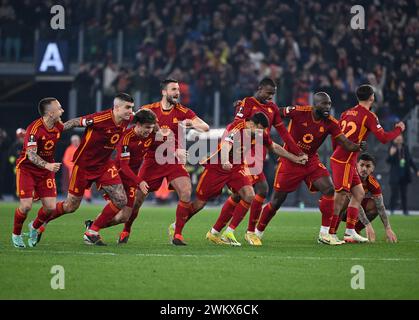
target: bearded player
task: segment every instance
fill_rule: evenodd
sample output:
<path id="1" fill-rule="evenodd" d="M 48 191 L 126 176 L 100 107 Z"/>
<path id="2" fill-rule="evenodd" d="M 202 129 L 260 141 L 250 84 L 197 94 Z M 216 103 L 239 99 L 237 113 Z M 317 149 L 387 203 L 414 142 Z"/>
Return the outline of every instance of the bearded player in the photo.
<path id="1" fill-rule="evenodd" d="M 179 81 L 172 79 L 167 79 L 161 82 L 161 89 L 162 97 L 161 101 L 141 107 L 150 110 L 156 113 L 159 129 L 156 135 L 156 140 L 152 145 L 146 154 L 138 175 L 143 184 L 142 191 L 144 195 L 154 191 L 158 190 L 165 177 L 178 196 L 179 200 L 176 211 L 176 217 L 175 228 L 172 223 L 169 227 L 169 234 L 172 245 L 185 245 L 181 231 L 192 209 L 191 204 L 191 196 L 192 188 L 190 176 L 185 167 L 186 147 L 182 144 L 184 131 L 187 128 L 193 128 L 200 132 L 209 131 L 209 126 L 192 111 L 179 103 L 180 97 Z"/>
<path id="2" fill-rule="evenodd" d="M 288 130 L 298 146 L 308 154 L 308 161 L 305 166 L 297 165 L 284 158 L 280 159 L 276 171 L 274 185 L 274 191 L 271 201 L 264 208 L 255 233 L 261 239 L 265 228 L 286 199 L 289 193 L 294 192 L 299 186 L 304 181 L 311 192 L 315 192 L 319 191 L 322 195 L 319 206 L 322 216 L 322 225 L 319 232 L 318 241 L 320 243 L 331 245 L 343 244 L 338 242 L 329 235 L 329 228 L 333 213 L 333 207 L 334 187 L 328 171 L 324 165 L 320 161 L 317 151 L 329 134 L 344 149 L 352 152 L 357 151 L 364 147 L 365 143 L 363 145 L 349 141 L 343 134 L 336 119 L 330 115 L 332 101 L 326 92 L 319 92 L 314 95 L 314 102 L 313 106 L 301 106 L 282 108 L 283 116 L 290 119 Z"/>
<path id="3" fill-rule="evenodd" d="M 351 152 L 337 145 L 331 158 L 331 166 L 335 188 L 334 207 L 334 213 L 331 225 L 331 230 L 335 229 L 341 212 L 348 196 L 350 196 L 350 201 L 348 205 L 347 212 L 346 230 L 344 236 L 344 241 L 349 242 L 368 242 L 368 239 L 361 236 L 355 231 L 355 226 L 357 222 L 359 209 L 364 198 L 365 194 L 362 184 L 356 169 L 356 163 L 359 152 Z M 403 122 L 397 123 L 392 131 L 386 132 L 382 128 L 376 115 L 371 110 L 374 100 L 374 88 L 369 85 L 362 85 L 356 89 L 356 94 L 358 101 L 358 105 L 342 113 L 340 120 L 340 125 L 346 137 L 351 141 L 355 143 L 359 143 L 367 139 L 369 132 L 372 132 L 382 144 L 390 142 L 406 129 Z"/>
<path id="4" fill-rule="evenodd" d="M 16 161 L 16 177 L 17 193 L 20 198 L 20 202 L 19 206 L 15 211 L 14 224 L 12 236 L 12 242 L 15 247 L 20 248 L 25 248 L 21 233 L 23 224 L 32 206 L 34 193 L 41 199 L 42 205 L 42 210 L 48 213 L 52 212 L 56 205 L 56 198 L 57 194 L 56 190 L 55 173 L 60 169 L 61 163 L 56 163 L 54 158 L 57 142 L 61 135 L 62 131 L 71 129 L 80 125 L 80 118 L 70 120 L 62 124 L 61 117 L 64 111 L 59 101 L 55 98 L 43 98 L 38 105 L 38 111 L 41 117 L 33 122 L 27 127 L 22 151 L 20 156 Z M 36 245 L 29 239 L 29 247 Z M 28 227 L 31 229 L 31 222 Z"/>
<path id="5" fill-rule="evenodd" d="M 357 164 L 357 171 L 361 179 L 363 188 L 365 192 L 365 196 L 359 209 L 359 219 L 355 226 L 355 232 L 360 233 L 365 227 L 367 237 L 370 242 L 374 242 L 376 237 L 375 232 L 372 226 L 372 221 L 379 215 L 384 227 L 387 241 L 393 243 L 397 242 L 397 237 L 391 227 L 388 216 L 387 216 L 380 184 L 373 175 L 376 163 L 375 158 L 371 155 L 367 153 L 362 153 L 359 157 Z M 344 206 L 345 210 L 340 214 L 340 218 L 335 230 L 330 230 L 330 233 L 336 233 L 339 225 L 340 220 L 346 221 L 346 215 L 347 217 L 346 209 L 349 202 L 349 197 Z"/>
<path id="6" fill-rule="evenodd" d="M 81 143 L 73 157 L 74 167 L 71 175 L 67 199 L 63 202 L 58 202 L 55 209 L 49 217 L 46 212 L 40 211 L 37 218 L 33 223 L 32 240 L 35 244 L 38 237 L 37 229 L 41 227 L 43 223 L 47 223 L 65 214 L 72 213 L 78 209 L 82 200 L 85 189 L 90 188 L 93 183 L 100 189 L 105 191 L 110 200 L 97 218 L 83 236 L 84 242 L 89 245 L 105 245 L 99 234 L 100 229 L 106 226 L 120 210 L 126 206 L 127 198 L 115 163 L 111 160 L 111 156 L 131 120 L 133 113 L 134 102 L 132 97 L 125 93 L 121 93 L 115 96 L 112 108 L 104 111 L 81 117 L 80 122 L 89 124 L 83 135 Z"/>

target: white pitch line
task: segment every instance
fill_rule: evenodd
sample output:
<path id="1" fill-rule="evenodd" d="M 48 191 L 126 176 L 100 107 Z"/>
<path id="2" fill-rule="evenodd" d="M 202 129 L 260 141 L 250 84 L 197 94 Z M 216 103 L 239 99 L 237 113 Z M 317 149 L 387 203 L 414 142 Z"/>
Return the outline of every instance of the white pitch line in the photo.
<path id="1" fill-rule="evenodd" d="M 321 257 L 299 256 L 286 256 L 256 255 L 249 255 L 244 257 L 253 258 L 269 258 L 295 260 L 316 260 L 320 261 L 324 260 L 365 261 L 401 261 L 405 262 L 414 261 L 418 261 L 419 258 L 355 258 L 333 257 Z M 129 256 L 132 254 L 125 254 L 109 252 L 91 252 L 69 251 L 58 251 L 36 250 L 21 250 L 17 251 L 13 250 L 6 250 L 9 252 L 36 253 L 66 254 L 67 255 L 87 255 L 110 256 L 122 256 L 126 255 Z M 132 255 L 142 257 L 174 257 L 197 258 L 204 258 L 231 257 L 231 255 L 216 255 L 218 254 L 210 255 L 176 254 L 168 254 L 138 253 Z"/>

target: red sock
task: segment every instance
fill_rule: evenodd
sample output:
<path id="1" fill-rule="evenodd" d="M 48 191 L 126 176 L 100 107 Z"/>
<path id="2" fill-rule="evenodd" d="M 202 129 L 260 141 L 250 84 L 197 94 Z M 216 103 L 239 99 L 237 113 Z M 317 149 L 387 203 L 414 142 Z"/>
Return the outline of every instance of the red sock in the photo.
<path id="1" fill-rule="evenodd" d="M 50 215 L 46 220 L 47 223 L 65 214 L 63 207 L 64 202 L 58 202 L 56 205 L 56 209 L 54 210 L 53 211 Z"/>
<path id="2" fill-rule="evenodd" d="M 233 201 L 234 200 L 230 197 L 229 197 L 223 206 L 220 214 L 213 228 L 219 232 L 225 227 L 232 217 L 233 215 L 234 210 L 237 205 L 237 203 Z"/>
<path id="3" fill-rule="evenodd" d="M 139 212 L 139 208 L 133 210 L 129 219 L 125 224 L 124 227 L 123 232 L 127 232 L 129 233 L 131 232 L 131 228 L 134 221 L 137 217 Z"/>
<path id="4" fill-rule="evenodd" d="M 95 220 L 90 228 L 90 229 L 94 231 L 99 232 L 100 229 L 105 228 L 108 224 L 113 218 L 120 210 L 119 208 L 115 206 L 112 202 L 109 202 L 104 208 L 101 213 Z"/>
<path id="5" fill-rule="evenodd" d="M 193 203 L 191 203 L 190 206 L 190 211 L 186 221 L 187 222 L 197 213 L 201 210 L 196 210 L 194 207 Z"/>
<path id="6" fill-rule="evenodd" d="M 20 208 L 16 208 L 15 212 L 14 221 L 13 234 L 18 235 L 20 235 L 22 230 L 23 224 L 25 221 L 27 217 L 28 216 L 24 214 L 18 209 Z"/>
<path id="7" fill-rule="evenodd" d="M 347 209 L 347 213 L 346 226 L 347 229 L 354 229 L 358 219 L 358 215 L 359 209 L 354 207 L 350 207 L 350 205 Z"/>
<path id="8" fill-rule="evenodd" d="M 319 201 L 319 208 L 322 214 L 322 226 L 325 227 L 330 227 L 331 225 L 334 209 L 334 197 L 322 196 Z"/>
<path id="9" fill-rule="evenodd" d="M 41 207 L 38 212 L 37 216 L 33 223 L 33 228 L 36 229 L 40 228 L 43 223 L 48 219 L 48 216 L 43 207 Z"/>
<path id="10" fill-rule="evenodd" d="M 269 223 L 273 217 L 276 213 L 276 210 L 273 209 L 270 202 L 264 208 L 261 215 L 257 228 L 260 231 L 264 231 L 266 227 Z"/>
<path id="11" fill-rule="evenodd" d="M 336 234 L 340 223 L 341 219 L 340 215 L 333 215 L 330 227 L 329 234 Z"/>
<path id="12" fill-rule="evenodd" d="M 248 228 L 247 230 L 250 232 L 254 232 L 255 230 L 256 225 L 259 219 L 262 209 L 263 203 L 265 199 L 265 198 L 259 195 L 256 195 L 251 205 L 250 211 L 250 215 L 249 219 Z"/>
<path id="13" fill-rule="evenodd" d="M 185 224 L 188 219 L 189 216 L 192 211 L 191 204 L 191 202 L 184 202 L 179 200 L 178 205 L 176 211 L 175 233 L 175 235 L 181 235 Z"/>
<path id="14" fill-rule="evenodd" d="M 232 220 L 229 225 L 230 228 L 232 229 L 236 229 L 237 227 L 244 218 L 246 214 L 249 209 L 251 204 L 242 200 L 236 206 L 234 210 Z"/>

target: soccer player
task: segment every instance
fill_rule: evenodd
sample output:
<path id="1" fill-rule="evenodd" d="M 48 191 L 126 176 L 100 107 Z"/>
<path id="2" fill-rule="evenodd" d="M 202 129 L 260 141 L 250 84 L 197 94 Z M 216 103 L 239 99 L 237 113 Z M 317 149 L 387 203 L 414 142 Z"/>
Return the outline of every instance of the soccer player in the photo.
<path id="1" fill-rule="evenodd" d="M 264 130 L 269 127 L 269 122 L 264 113 L 260 112 L 253 115 L 247 120 L 237 120 L 232 123 L 226 128 L 219 146 L 217 152 L 208 159 L 204 165 L 205 169 L 201 175 L 199 181 L 196 191 L 197 200 L 193 204 L 194 212 L 189 218 L 202 209 L 209 200 L 215 198 L 221 193 L 224 186 L 226 185 L 240 196 L 240 201 L 235 206 L 231 216 L 229 212 L 222 211 L 214 227 L 208 232 L 206 237 L 211 241 L 218 244 L 226 243 L 235 246 L 241 245 L 235 237 L 234 231 L 243 219 L 247 212 L 255 196 L 252 184 L 252 178 L 246 163 L 246 155 L 253 148 L 250 141 L 246 146 L 246 139 L 245 135 L 255 137 L 256 128 Z M 307 159 L 306 155 L 297 156 L 288 152 L 283 148 L 271 140 L 268 134 L 264 131 L 263 136 L 263 143 L 267 148 L 281 157 L 285 157 L 294 162 L 303 164 Z M 220 238 L 219 233 L 232 216 L 232 220 L 227 229 Z M 234 161 L 239 153 L 241 161 Z M 216 156 L 217 162 L 212 158 Z M 260 158 L 255 161 L 261 161 Z M 229 215 L 227 219 L 225 215 Z"/>
<path id="2" fill-rule="evenodd" d="M 345 203 L 347 196 L 351 195 L 349 204 L 347 210 L 347 215 L 346 228 L 344 236 L 344 241 L 349 242 L 368 242 L 368 239 L 361 236 L 355 231 L 355 227 L 358 217 L 358 211 L 365 194 L 362 184 L 356 169 L 356 164 L 358 152 L 350 152 L 337 145 L 331 158 L 331 165 L 333 180 L 335 186 L 334 209 L 334 213 L 331 225 L 331 230 L 335 229 L 341 211 Z M 377 117 L 371 110 L 374 100 L 374 90 L 372 86 L 368 85 L 362 85 L 356 89 L 356 94 L 358 101 L 358 105 L 342 113 L 340 120 L 340 125 L 346 137 L 352 142 L 359 143 L 366 140 L 369 132 L 373 133 L 381 143 L 385 144 L 397 137 L 400 133 L 404 131 L 405 127 L 404 122 L 398 122 L 393 130 L 389 132 L 385 132 L 381 126 Z"/>
<path id="3" fill-rule="evenodd" d="M 331 100 L 328 94 L 324 92 L 319 92 L 314 95 L 314 102 L 313 106 L 301 106 L 282 108 L 283 116 L 291 119 L 288 130 L 296 142 L 298 146 L 304 150 L 308 155 L 308 161 L 305 166 L 297 165 L 284 158 L 280 159 L 276 171 L 274 185 L 274 191 L 271 201 L 264 208 L 262 214 L 255 231 L 256 236 L 261 239 L 264 231 L 269 222 L 286 199 L 288 194 L 295 191 L 303 180 L 312 192 L 320 191 L 322 195 L 319 206 L 322 216 L 322 224 L 318 238 L 319 243 L 331 245 L 342 244 L 335 241 L 329 234 L 330 221 L 333 215 L 333 207 L 334 187 L 328 171 L 321 162 L 317 153 L 318 149 L 329 134 L 345 150 L 352 152 L 357 151 L 364 147 L 365 143 L 362 145 L 349 141 L 343 134 L 336 119 L 330 115 L 331 107 Z M 284 148 L 288 149 L 288 145 Z"/>
<path id="4" fill-rule="evenodd" d="M 127 205 L 116 215 L 113 218 L 104 228 L 116 225 L 121 223 L 125 223 L 124 228 L 119 237 L 118 242 L 120 244 L 128 242 L 132 224 L 138 215 L 139 207 L 138 203 L 142 203 L 145 197 L 143 193 L 136 193 L 140 186 L 141 180 L 137 175 L 145 154 L 154 142 L 155 136 L 155 131 L 157 119 L 155 114 L 151 111 L 147 109 L 141 109 L 135 115 L 132 122 L 135 125 L 124 132 L 117 147 L 117 157 L 115 162 L 127 196 Z M 85 225 L 89 227 L 94 221 L 88 220 Z M 137 195 L 142 198 L 135 201 Z"/>
<path id="5" fill-rule="evenodd" d="M 379 215 L 384 226 L 387 241 L 393 243 L 397 242 L 397 237 L 390 225 L 389 218 L 386 213 L 381 187 L 379 183 L 373 175 L 376 163 L 375 158 L 371 155 L 367 153 L 362 153 L 359 158 L 357 164 L 357 171 L 361 179 L 363 188 L 365 192 L 365 196 L 359 209 L 359 219 L 355 226 L 355 231 L 358 233 L 365 228 L 367 236 L 370 242 L 375 242 L 375 233 L 371 222 Z M 341 212 L 339 221 L 334 230 L 330 230 L 331 233 L 336 233 L 340 220 L 346 221 L 347 216 L 346 209 L 349 202 L 349 197 L 344 206 L 345 210 Z"/>
<path id="6" fill-rule="evenodd" d="M 269 122 L 268 135 L 272 126 L 276 129 L 278 133 L 287 146 L 289 151 L 294 154 L 299 155 L 304 154 L 299 146 L 297 146 L 293 138 L 287 130 L 281 119 L 280 111 L 277 105 L 272 101 L 273 97 L 276 93 L 277 88 L 275 83 L 272 79 L 264 78 L 260 82 L 254 96 L 245 98 L 236 105 L 236 113 L 235 120 L 244 119 L 248 119 L 256 113 L 261 112 L 267 116 Z M 269 191 L 269 187 L 263 172 L 263 162 L 266 158 L 267 150 L 264 145 L 263 153 L 255 155 L 259 159 L 255 162 L 262 164 L 262 169 L 260 174 L 252 176 L 253 185 L 255 193 L 255 197 L 251 204 L 248 228 L 244 239 L 251 245 L 261 245 L 260 239 L 255 236 L 255 228 L 260 216 L 265 199 Z M 232 213 L 240 198 L 237 194 L 233 194 L 225 204 L 222 211 L 226 212 L 224 216 L 227 217 L 227 211 Z"/>
<path id="7" fill-rule="evenodd" d="M 72 213 L 78 209 L 82 200 L 85 189 L 90 187 L 94 181 L 97 187 L 105 191 L 110 200 L 101 213 L 85 233 L 83 237 L 85 243 L 91 245 L 105 245 L 99 234 L 99 230 L 108 224 L 118 212 L 126 206 L 127 198 L 117 168 L 112 160 L 111 156 L 128 125 L 133 114 L 134 101 L 132 97 L 124 93 L 120 93 L 115 96 L 113 103 L 113 108 L 104 111 L 81 117 L 80 122 L 90 125 L 85 131 L 80 145 L 76 151 L 73 158 L 74 166 L 70 180 L 67 199 L 63 202 L 58 202 L 55 209 L 50 215 L 41 209 L 30 231 L 30 239 L 35 245 L 38 239 L 38 229 L 44 224 L 65 214 Z"/>
<path id="8" fill-rule="evenodd" d="M 159 129 L 156 135 L 156 140 L 146 154 L 138 175 L 140 180 L 144 182 L 142 192 L 146 193 L 158 190 L 165 178 L 178 195 L 179 199 L 176 211 L 176 221 L 174 227 L 172 223 L 169 227 L 169 234 L 172 244 L 177 245 L 185 245 L 181 232 L 187 218 L 192 210 L 191 205 L 191 195 L 192 189 L 191 180 L 189 174 L 184 166 L 186 155 L 185 146 L 182 145 L 182 140 L 178 133 L 183 134 L 184 128 L 193 128 L 201 132 L 210 130 L 208 124 L 202 120 L 191 110 L 179 104 L 180 94 L 179 84 L 177 80 L 171 79 L 167 79 L 161 82 L 161 89 L 162 97 L 161 101 L 151 104 L 143 106 L 142 108 L 149 109 L 155 113 L 157 117 Z M 164 157 L 164 150 L 167 151 L 167 157 Z"/>
<path id="9" fill-rule="evenodd" d="M 54 157 L 57 142 L 61 135 L 62 131 L 71 129 L 81 124 L 79 118 L 69 120 L 63 124 L 61 121 L 61 117 L 64 111 L 59 101 L 55 98 L 43 98 L 38 105 L 38 111 L 41 117 L 30 124 L 26 130 L 23 147 L 19 157 L 16 161 L 16 179 L 17 193 L 20 199 L 19 207 L 15 210 L 14 223 L 12 238 L 13 245 L 18 248 L 26 248 L 21 233 L 23 224 L 28 214 L 31 209 L 34 198 L 34 192 L 41 199 L 42 205 L 42 210 L 49 213 L 56 207 L 56 190 L 55 173 L 60 169 L 61 163 L 55 162 Z M 34 245 L 29 240 L 29 247 Z"/>

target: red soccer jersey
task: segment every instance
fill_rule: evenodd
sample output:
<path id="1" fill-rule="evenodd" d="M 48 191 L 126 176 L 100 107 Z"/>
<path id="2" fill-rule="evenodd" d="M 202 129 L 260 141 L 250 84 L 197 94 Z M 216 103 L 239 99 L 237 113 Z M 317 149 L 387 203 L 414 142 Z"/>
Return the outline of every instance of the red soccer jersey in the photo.
<path id="1" fill-rule="evenodd" d="M 93 171 L 101 169 L 111 156 L 127 127 L 130 121 L 123 121 L 118 125 L 116 124 L 113 116 L 112 109 L 109 109 L 104 111 L 85 116 L 81 118 L 81 122 L 92 122 L 85 131 L 80 145 L 77 149 L 73 157 L 74 164 Z"/>
<path id="2" fill-rule="evenodd" d="M 175 146 L 179 148 L 179 130 L 184 133 L 184 129 L 179 128 L 178 123 L 184 120 L 188 119 L 192 120 L 197 117 L 195 113 L 191 110 L 189 108 L 185 107 L 180 104 L 176 104 L 170 111 L 164 111 L 161 106 L 160 102 L 155 102 L 155 103 L 146 105 L 142 107 L 148 109 L 152 111 L 156 114 L 159 126 L 161 131 L 167 133 L 171 133 L 166 136 L 162 136 L 157 132 L 155 141 L 150 148 L 145 157 L 148 158 L 155 158 L 155 152 L 159 146 L 167 140 L 171 138 L 175 140 Z M 186 149 L 186 146 L 182 147 Z"/>
<path id="3" fill-rule="evenodd" d="M 283 117 L 287 117 L 291 119 L 288 128 L 288 130 L 299 147 L 310 157 L 316 155 L 319 148 L 330 133 L 333 139 L 342 134 L 338 121 L 334 117 L 330 116 L 326 119 L 323 119 L 316 121 L 313 116 L 313 106 L 297 106 L 295 107 L 287 107 L 282 109 Z M 288 144 L 284 147 L 289 150 Z"/>
<path id="4" fill-rule="evenodd" d="M 215 164 L 219 170 L 226 171 L 222 168 L 221 159 L 221 145 L 226 142 L 232 144 L 233 146 L 229 154 L 229 161 L 234 166 L 232 170 L 240 168 L 246 163 L 249 164 L 249 162 L 246 155 L 250 155 L 255 144 L 255 138 L 245 136 L 250 133 L 246 129 L 246 120 L 238 120 L 228 125 L 222 137 L 217 150 L 213 155 L 208 158 L 204 164 Z M 268 134 L 264 133 L 262 139 L 264 148 L 272 145 L 273 142 Z M 261 160 L 256 157 L 255 161 Z"/>
<path id="5" fill-rule="evenodd" d="M 378 196 L 382 194 L 382 190 L 380 185 L 373 175 L 369 175 L 365 180 L 362 180 L 362 184 L 365 192 L 365 197 L 366 199 L 371 198 L 374 196 Z"/>
<path id="6" fill-rule="evenodd" d="M 242 100 L 237 108 L 237 112 L 234 120 L 239 120 L 241 119 L 248 120 L 255 114 L 261 112 L 265 114 L 268 119 L 269 123 L 269 128 L 268 133 L 270 133 L 270 129 L 273 125 L 285 143 L 289 148 L 290 152 L 296 154 L 300 154 L 302 151 L 296 144 L 292 137 L 289 134 L 281 118 L 280 112 L 278 107 L 274 102 L 269 102 L 266 104 L 261 104 L 256 98 L 252 97 L 247 97 Z"/>
<path id="7" fill-rule="evenodd" d="M 41 168 L 35 165 L 27 158 L 26 151 L 30 148 L 37 147 L 37 155 L 49 163 L 55 162 L 54 157 L 57 142 L 60 137 L 64 127 L 61 122 L 57 122 L 52 129 L 48 129 L 42 119 L 41 117 L 27 127 L 22 151 L 19 157 L 16 161 L 16 168 L 22 168 L 29 169 L 32 171 L 42 173 L 49 172 L 49 170 Z"/>
<path id="8" fill-rule="evenodd" d="M 386 143 L 394 139 L 401 133 L 401 129 L 398 127 L 389 132 L 385 132 L 381 126 L 376 115 L 361 105 L 359 105 L 342 113 L 340 121 L 340 125 L 345 136 L 351 141 L 355 143 L 359 143 L 367 139 L 369 132 L 372 132 L 378 139 L 382 143 Z M 359 151 L 357 152 L 351 152 L 344 149 L 341 145 L 337 145 L 331 159 L 341 163 L 351 163 L 355 165 Z"/>
<path id="9" fill-rule="evenodd" d="M 141 182 L 137 175 L 145 154 L 153 143 L 155 135 L 154 132 L 145 138 L 138 137 L 135 133 L 134 128 L 136 127 L 132 127 L 126 130 L 117 146 L 117 151 L 116 164 L 121 174 L 121 178 L 124 180 L 129 180 L 129 182 L 134 182 L 135 185 Z"/>

